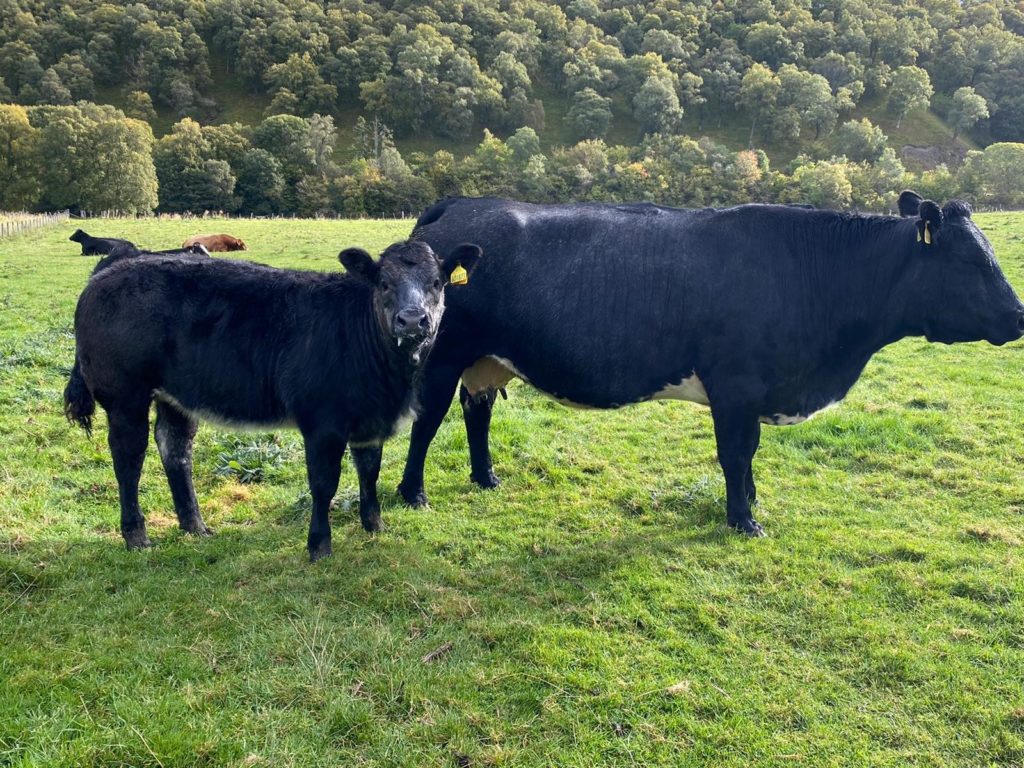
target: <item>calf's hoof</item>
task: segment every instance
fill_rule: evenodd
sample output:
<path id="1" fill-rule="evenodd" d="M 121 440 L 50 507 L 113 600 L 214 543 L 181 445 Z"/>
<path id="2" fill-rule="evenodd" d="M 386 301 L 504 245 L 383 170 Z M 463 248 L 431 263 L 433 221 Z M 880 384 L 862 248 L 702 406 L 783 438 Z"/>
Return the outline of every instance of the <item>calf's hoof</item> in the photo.
<path id="1" fill-rule="evenodd" d="M 730 521 L 729 525 L 738 532 L 745 534 L 750 537 L 758 538 L 767 536 L 766 532 L 759 522 L 751 518 L 738 521 Z"/>
<path id="2" fill-rule="evenodd" d="M 150 541 L 146 533 L 145 529 L 137 528 L 122 532 L 123 537 L 128 550 L 134 550 L 148 548 L 152 546 Z"/>
<path id="3" fill-rule="evenodd" d="M 497 488 L 500 484 L 500 480 L 491 469 L 485 475 L 471 474 L 471 480 L 483 489 L 492 489 Z"/>
<path id="4" fill-rule="evenodd" d="M 406 504 L 415 508 L 423 507 L 428 504 L 428 500 L 425 491 L 422 486 L 415 489 L 408 487 L 403 483 L 398 486 L 397 491 Z"/>
<path id="5" fill-rule="evenodd" d="M 328 538 L 314 545 L 310 544 L 308 548 L 310 558 L 310 562 L 315 562 L 323 558 L 330 557 L 332 554 L 332 547 L 331 542 Z"/>
<path id="6" fill-rule="evenodd" d="M 189 534 L 205 537 L 212 536 L 214 532 L 200 519 L 181 523 L 180 527 L 182 531 Z"/>

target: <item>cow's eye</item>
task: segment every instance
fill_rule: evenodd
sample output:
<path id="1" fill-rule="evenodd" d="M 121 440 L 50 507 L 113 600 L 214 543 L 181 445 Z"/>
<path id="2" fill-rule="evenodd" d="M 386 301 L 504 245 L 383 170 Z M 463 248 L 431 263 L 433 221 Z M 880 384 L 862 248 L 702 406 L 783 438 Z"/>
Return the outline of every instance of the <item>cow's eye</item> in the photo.
<path id="1" fill-rule="evenodd" d="M 381 280 L 380 284 L 381 288 L 384 292 L 386 292 L 390 291 L 391 287 L 389 283 L 385 280 Z"/>
<path id="2" fill-rule="evenodd" d="M 433 286 L 435 290 L 440 289 L 441 285 L 440 279 L 435 279 Z"/>

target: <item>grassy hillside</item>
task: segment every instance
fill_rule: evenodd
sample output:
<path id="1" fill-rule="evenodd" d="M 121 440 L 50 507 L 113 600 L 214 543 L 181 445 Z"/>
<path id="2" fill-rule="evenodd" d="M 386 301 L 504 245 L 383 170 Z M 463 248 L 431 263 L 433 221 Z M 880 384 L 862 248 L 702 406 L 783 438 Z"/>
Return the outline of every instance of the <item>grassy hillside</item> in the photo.
<path id="1" fill-rule="evenodd" d="M 885 99 L 863 101 L 854 112 L 842 119 L 868 118 L 883 129 L 897 153 L 904 145 L 949 147 L 958 154 L 977 147 L 968 135 L 964 135 L 953 141 L 951 129 L 932 111 L 921 111 L 909 114 L 897 130 L 894 119 L 887 113 Z M 264 95 L 253 93 L 228 67 L 223 57 L 212 56 L 211 65 L 214 85 L 209 94 L 218 105 L 213 122 L 254 125 L 262 120 L 269 101 Z M 747 148 L 750 125 L 747 116 L 738 112 L 721 119 L 710 119 L 701 124 L 695 109 L 684 114 L 681 132 L 694 137 L 707 136 L 734 151 Z M 542 99 L 545 109 L 545 127 L 539 134 L 544 151 L 576 142 L 565 121 L 570 101 L 560 89 L 543 82 L 535 85 L 534 97 Z M 448 150 L 459 156 L 471 153 L 481 139 L 483 126 L 478 126 L 473 135 L 463 141 L 435 135 L 428 130 L 412 135 L 398 137 L 396 144 L 403 153 Z M 642 130 L 632 115 L 632 108 L 626 99 L 619 96 L 613 101 L 614 121 L 605 141 L 609 144 L 635 145 L 643 138 Z M 767 152 L 774 164 L 785 164 L 802 152 L 810 151 L 814 144 L 813 133 L 805 132 L 801 137 L 791 140 L 767 140 L 761 135 L 755 135 L 755 145 Z M 338 131 L 338 147 L 340 155 L 346 155 L 354 140 L 353 127 L 362 110 L 359 101 L 347 104 L 334 115 Z M 168 133 L 176 120 L 170 108 L 160 108 L 152 127 L 158 136 Z M 96 95 L 100 102 L 123 107 L 126 94 L 119 88 L 101 88 Z M 835 134 L 822 138 L 821 145 L 830 151 L 835 149 Z"/>
<path id="2" fill-rule="evenodd" d="M 368 537 L 357 524 L 357 481 L 346 459 L 334 514 L 334 557 L 310 566 L 304 546 L 309 507 L 300 441 L 294 432 L 237 435 L 203 425 L 196 450 L 196 491 L 215 538 L 200 540 L 180 535 L 155 449 L 148 455 L 141 493 L 155 547 L 127 553 L 117 531 L 117 495 L 101 417 L 92 440 L 63 422 L 59 399 L 73 355 L 72 308 L 95 259 L 77 256 L 69 224 L 2 242 L 0 260 L 0 765 L 22 766 L 752 766 L 1006 766 L 1024 762 L 1024 567 L 1021 559 L 1024 443 L 1024 346 L 940 346 L 906 340 L 879 354 L 845 403 L 804 425 L 767 430 L 756 465 L 768 539 L 746 540 L 724 527 L 724 495 L 708 413 L 691 404 L 659 402 L 608 413 L 569 410 L 519 384 L 496 409 L 493 442 L 502 488 L 486 493 L 469 485 L 465 435 L 455 408 L 439 434 L 426 470 L 431 509 L 407 510 L 393 491 L 401 472 L 405 435 L 387 444 L 382 478 L 384 533 Z M 336 270 L 335 253 L 352 244 L 378 249 L 409 232 L 409 221 L 108 221 L 90 224 L 88 231 L 166 248 L 199 231 L 229 231 L 251 243 L 250 258 L 279 265 Z M 978 215 L 1017 290 L 1024 289 L 1024 215 Z M 228 458 L 250 461 L 261 450 L 264 481 L 247 485 L 216 471 Z M 447 642 L 452 649 L 430 663 L 421 659 Z"/>

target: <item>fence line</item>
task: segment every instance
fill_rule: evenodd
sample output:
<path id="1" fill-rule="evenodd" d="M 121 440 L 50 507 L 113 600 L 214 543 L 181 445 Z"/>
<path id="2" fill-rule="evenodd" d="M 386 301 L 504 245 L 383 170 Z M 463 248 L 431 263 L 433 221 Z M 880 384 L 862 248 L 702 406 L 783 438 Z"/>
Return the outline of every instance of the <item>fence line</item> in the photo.
<path id="1" fill-rule="evenodd" d="M 69 211 L 39 214 L 19 213 L 0 213 L 0 239 L 10 237 L 31 230 L 42 227 L 50 226 L 69 221 Z"/>

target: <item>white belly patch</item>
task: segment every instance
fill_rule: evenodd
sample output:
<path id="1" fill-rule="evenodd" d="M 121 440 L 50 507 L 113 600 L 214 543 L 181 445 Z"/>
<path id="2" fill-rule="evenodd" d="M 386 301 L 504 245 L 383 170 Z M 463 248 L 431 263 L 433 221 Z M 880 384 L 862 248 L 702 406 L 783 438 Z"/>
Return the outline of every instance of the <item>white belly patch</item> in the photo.
<path id="1" fill-rule="evenodd" d="M 786 426 L 798 424 L 803 422 L 822 412 L 835 406 L 838 402 L 834 400 L 817 410 L 806 414 L 802 414 L 790 415 L 778 413 L 771 416 L 760 416 L 759 421 L 764 424 L 778 426 Z"/>
<path id="2" fill-rule="evenodd" d="M 683 378 L 679 383 L 666 385 L 663 389 L 653 395 L 651 399 L 656 400 L 668 399 L 689 401 L 705 405 L 709 405 L 707 393 L 702 382 L 696 374 L 692 373 L 689 377 Z"/>
<path id="3" fill-rule="evenodd" d="M 508 360 L 494 356 L 486 356 L 479 359 L 462 373 L 462 383 L 473 397 L 489 390 L 495 390 L 503 388 L 515 377 L 525 379 Z"/>
<path id="4" fill-rule="evenodd" d="M 162 389 L 157 389 L 152 392 L 155 398 L 169 405 L 184 415 L 199 421 L 208 422 L 227 429 L 238 431 L 271 431 L 281 428 L 295 428 L 296 424 L 290 419 L 279 421 L 255 422 L 235 421 L 215 412 L 202 409 L 188 409 L 172 396 Z"/>

